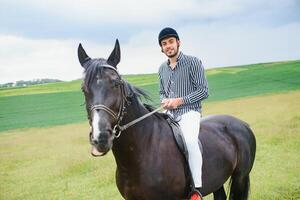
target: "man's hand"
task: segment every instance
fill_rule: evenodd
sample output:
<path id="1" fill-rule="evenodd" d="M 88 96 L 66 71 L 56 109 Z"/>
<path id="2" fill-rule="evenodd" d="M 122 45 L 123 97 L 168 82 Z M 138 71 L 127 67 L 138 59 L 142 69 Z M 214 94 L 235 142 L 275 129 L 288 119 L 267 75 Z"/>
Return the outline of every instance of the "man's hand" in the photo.
<path id="1" fill-rule="evenodd" d="M 170 98 L 168 99 L 163 99 L 161 103 L 164 109 L 175 109 L 179 106 L 183 104 L 183 99 L 181 98 Z"/>

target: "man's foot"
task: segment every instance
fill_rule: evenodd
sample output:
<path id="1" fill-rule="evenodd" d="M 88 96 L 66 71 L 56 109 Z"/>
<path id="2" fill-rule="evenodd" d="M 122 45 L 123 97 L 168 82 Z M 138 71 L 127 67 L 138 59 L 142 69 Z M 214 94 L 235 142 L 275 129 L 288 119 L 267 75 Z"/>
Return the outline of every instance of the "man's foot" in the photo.
<path id="1" fill-rule="evenodd" d="M 191 200 L 203 200 L 203 198 L 201 194 L 198 189 L 195 189 L 195 190 L 191 192 L 190 199 Z"/>

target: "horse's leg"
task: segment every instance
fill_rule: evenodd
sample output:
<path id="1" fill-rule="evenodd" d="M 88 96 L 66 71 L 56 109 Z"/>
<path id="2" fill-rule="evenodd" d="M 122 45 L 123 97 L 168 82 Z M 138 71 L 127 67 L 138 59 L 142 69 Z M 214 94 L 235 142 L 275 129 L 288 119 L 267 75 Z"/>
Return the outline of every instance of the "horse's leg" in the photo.
<path id="1" fill-rule="evenodd" d="M 226 194 L 224 188 L 224 186 L 221 187 L 216 191 L 213 193 L 214 197 L 214 200 L 226 200 Z"/>
<path id="2" fill-rule="evenodd" d="M 247 200 L 248 198 L 248 194 L 250 187 L 250 181 L 249 174 L 245 176 L 239 176 L 241 175 L 235 176 L 232 179 L 232 181 L 230 190 L 230 194 L 229 199 L 232 200 Z"/>

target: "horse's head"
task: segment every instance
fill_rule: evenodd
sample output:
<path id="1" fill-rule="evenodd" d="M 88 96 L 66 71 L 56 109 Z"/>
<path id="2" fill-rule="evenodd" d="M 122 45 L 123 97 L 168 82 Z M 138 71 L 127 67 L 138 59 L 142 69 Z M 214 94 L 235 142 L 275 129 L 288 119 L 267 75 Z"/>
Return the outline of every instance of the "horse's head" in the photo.
<path id="1" fill-rule="evenodd" d="M 113 140 L 115 137 L 114 128 L 121 122 L 125 103 L 126 93 L 123 82 L 118 72 L 116 67 L 120 60 L 120 48 L 118 40 L 116 40 L 115 46 L 111 54 L 108 59 L 93 59 L 88 56 L 80 43 L 78 50 L 78 55 L 80 63 L 85 70 L 85 74 L 82 88 L 85 98 L 88 116 L 91 129 L 90 134 L 90 140 L 92 147 L 92 156 L 100 156 L 104 155 L 112 148 Z"/>

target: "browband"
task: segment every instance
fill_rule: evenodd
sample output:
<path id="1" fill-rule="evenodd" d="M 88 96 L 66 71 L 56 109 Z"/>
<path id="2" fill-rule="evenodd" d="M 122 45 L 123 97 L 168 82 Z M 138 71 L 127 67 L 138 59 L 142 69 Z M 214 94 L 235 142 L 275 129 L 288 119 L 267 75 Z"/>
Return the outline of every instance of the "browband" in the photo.
<path id="1" fill-rule="evenodd" d="M 107 64 L 103 64 L 99 67 L 104 67 L 109 68 L 113 70 L 118 74 L 119 74 L 118 70 L 114 67 L 111 65 Z"/>

